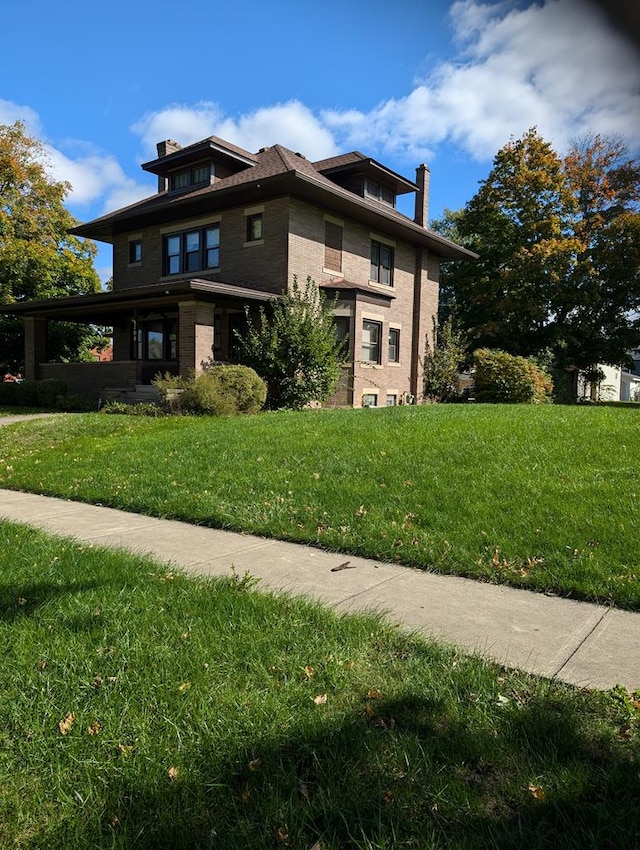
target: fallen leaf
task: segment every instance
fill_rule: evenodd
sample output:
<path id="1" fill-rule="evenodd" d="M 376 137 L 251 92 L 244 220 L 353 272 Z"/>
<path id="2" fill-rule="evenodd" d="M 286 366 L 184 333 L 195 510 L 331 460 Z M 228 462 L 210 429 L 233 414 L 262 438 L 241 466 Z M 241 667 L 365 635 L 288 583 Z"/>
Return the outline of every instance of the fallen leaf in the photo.
<path id="1" fill-rule="evenodd" d="M 174 766 L 173 766 L 168 769 L 168 773 L 169 779 L 173 781 L 173 780 L 178 779 L 177 778 L 179 774 L 179 768 Z"/>
<path id="2" fill-rule="evenodd" d="M 382 697 L 382 693 L 380 691 L 376 690 L 369 690 L 367 693 L 367 697 L 371 699 L 378 699 Z"/>
<path id="3" fill-rule="evenodd" d="M 96 719 L 90 725 L 87 729 L 87 733 L 93 736 L 97 735 L 101 732 L 102 726 L 100 721 Z"/>
<path id="4" fill-rule="evenodd" d="M 27 599 L 23 597 L 19 597 L 17 601 L 18 605 L 22 607 L 26 605 L 27 601 Z"/>
<path id="5" fill-rule="evenodd" d="M 103 678 L 101 675 L 97 675 L 92 682 L 92 687 L 96 689 L 100 687 L 101 686 L 103 682 Z"/>
<path id="6" fill-rule="evenodd" d="M 260 758 L 256 758 L 256 759 L 250 761 L 248 765 L 251 771 L 255 771 L 259 768 L 261 764 L 261 760 Z"/>
<path id="7" fill-rule="evenodd" d="M 540 801 L 545 799 L 545 794 L 544 790 L 541 786 L 533 784 L 529 784 L 528 789 L 529 791 L 535 799 Z"/>
<path id="8" fill-rule="evenodd" d="M 289 844 L 289 836 L 287 827 L 281 826 L 278 830 L 277 834 L 278 840 L 282 842 L 287 845 Z"/>
<path id="9" fill-rule="evenodd" d="M 119 742 L 118 748 L 122 754 L 126 757 L 132 753 L 134 749 L 134 745 L 126 745 Z"/>
<path id="10" fill-rule="evenodd" d="M 47 664 L 47 660 L 46 659 L 42 659 L 38 662 L 38 666 L 39 670 L 43 670 L 46 668 Z"/>
<path id="11" fill-rule="evenodd" d="M 314 668 L 311 666 L 305 666 L 304 669 L 305 679 L 310 679 L 314 674 Z"/>
<path id="12" fill-rule="evenodd" d="M 318 695 L 313 698 L 313 702 L 317 705 L 323 705 L 327 703 L 327 698 L 328 700 L 327 694 L 320 694 L 322 695 Z"/>
<path id="13" fill-rule="evenodd" d="M 191 682 L 187 681 L 180 684 L 178 688 L 179 692 L 183 693 L 190 689 L 191 687 Z"/>
<path id="14" fill-rule="evenodd" d="M 75 720 L 75 716 L 73 712 L 70 712 L 65 719 L 60 721 L 58 725 L 59 726 L 59 730 L 62 735 L 67 735 L 69 732 Z"/>

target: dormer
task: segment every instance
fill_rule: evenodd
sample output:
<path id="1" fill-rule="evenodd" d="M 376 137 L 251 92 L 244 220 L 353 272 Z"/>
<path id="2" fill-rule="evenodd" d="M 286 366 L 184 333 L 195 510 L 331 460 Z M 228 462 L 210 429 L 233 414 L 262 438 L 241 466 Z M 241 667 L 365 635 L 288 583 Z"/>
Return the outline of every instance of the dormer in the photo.
<path id="1" fill-rule="evenodd" d="M 418 191 L 417 185 L 387 168 L 371 158 L 365 156 L 356 150 L 355 152 L 313 163 L 319 172 L 336 184 L 362 197 L 395 209 L 397 195 Z"/>
<path id="2" fill-rule="evenodd" d="M 210 137 L 204 140 L 183 148 L 174 140 L 167 140 L 157 144 L 158 157 L 154 160 L 143 164 L 141 168 L 158 176 L 158 192 L 180 193 L 205 187 L 230 175 L 254 166 L 258 160 L 255 155 L 216 137 Z"/>

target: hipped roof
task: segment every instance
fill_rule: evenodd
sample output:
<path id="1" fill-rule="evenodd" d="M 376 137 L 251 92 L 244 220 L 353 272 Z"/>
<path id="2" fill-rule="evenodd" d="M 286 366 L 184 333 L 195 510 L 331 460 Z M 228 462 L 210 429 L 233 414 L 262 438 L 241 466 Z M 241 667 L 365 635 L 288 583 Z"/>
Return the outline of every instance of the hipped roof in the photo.
<path id="1" fill-rule="evenodd" d="M 295 196 L 320 206 L 333 213 L 353 218 L 372 228 L 396 238 L 420 245 L 444 259 L 476 259 L 476 254 L 421 226 L 393 208 L 357 195 L 333 182 L 324 174 L 350 165 L 373 165 L 378 170 L 383 169 L 398 180 L 396 188 L 404 181 L 405 191 L 412 191 L 416 186 L 357 152 L 312 163 L 303 156 L 280 145 L 274 145 L 255 154 L 242 153 L 255 158 L 255 165 L 246 161 L 240 165 L 239 150 L 236 159 L 242 169 L 209 185 L 180 193 L 162 191 L 138 202 L 73 228 L 71 234 L 111 243 L 115 235 L 157 225 L 167 224 L 238 206 L 260 203 L 274 197 Z M 211 150 L 210 139 L 173 153 L 164 159 L 176 158 L 176 162 L 188 159 L 194 148 Z M 160 159 L 146 164 L 149 169 L 157 172 Z"/>

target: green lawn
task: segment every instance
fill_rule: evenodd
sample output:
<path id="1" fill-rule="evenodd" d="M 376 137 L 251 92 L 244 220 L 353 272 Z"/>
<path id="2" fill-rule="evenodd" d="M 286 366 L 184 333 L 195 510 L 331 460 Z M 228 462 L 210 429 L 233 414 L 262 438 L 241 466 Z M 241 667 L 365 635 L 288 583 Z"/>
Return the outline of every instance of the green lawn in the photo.
<path id="1" fill-rule="evenodd" d="M 340 617 L 316 604 L 257 592 L 248 575 L 213 581 L 191 578 L 141 557 L 66 542 L 22 526 L 0 522 L 0 847 L 36 850 L 97 850 L 103 848 L 194 850 L 392 850 L 440 848 L 629 848 L 637 846 L 640 804 L 640 694 L 589 692 L 515 673 L 421 639 L 411 639 L 370 616 Z M 104 430 L 89 441 L 97 449 L 117 423 L 98 418 L 66 424 L 71 431 Z M 120 423 L 123 441 L 143 435 L 132 423 Z"/>
<path id="2" fill-rule="evenodd" d="M 315 544 L 330 549 L 586 599 L 601 600 L 640 611 L 640 538 L 637 521 L 640 487 L 638 443 L 640 417 L 636 409 L 606 407 L 437 405 L 378 410 L 282 412 L 235 419 L 122 417 L 91 414 L 32 421 L 0 429 L 0 486 L 35 491 L 139 512 Z"/>

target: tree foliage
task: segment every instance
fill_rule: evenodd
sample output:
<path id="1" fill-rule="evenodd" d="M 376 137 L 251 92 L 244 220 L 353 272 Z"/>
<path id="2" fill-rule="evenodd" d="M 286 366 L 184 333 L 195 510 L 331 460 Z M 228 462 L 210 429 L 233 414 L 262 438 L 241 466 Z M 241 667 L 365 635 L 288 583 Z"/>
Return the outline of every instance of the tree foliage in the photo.
<path id="1" fill-rule="evenodd" d="M 78 223 L 63 205 L 70 188 L 68 183 L 54 180 L 47 171 L 45 151 L 41 142 L 28 136 L 21 121 L 11 125 L 0 125 L 0 303 L 7 304 L 27 300 L 100 291 L 100 282 L 93 265 L 96 249 L 92 243 L 71 236 L 67 231 Z M 16 345 L 20 342 L 18 352 L 22 351 L 20 321 L 13 317 L 2 317 L 0 332 L 0 359 L 9 362 L 16 357 Z"/>
<path id="2" fill-rule="evenodd" d="M 432 345 L 428 336 L 425 342 L 425 353 L 423 363 L 423 396 L 427 401 L 446 402 L 452 401 L 459 397 L 458 380 L 458 375 L 463 367 L 466 357 L 466 343 L 461 332 L 454 330 L 453 321 L 450 316 L 439 328 L 434 318 L 433 326 Z"/>
<path id="3" fill-rule="evenodd" d="M 447 214 L 435 227 L 481 255 L 476 263 L 448 264 L 443 271 L 443 285 L 457 323 L 468 335 L 472 347 L 490 347 L 525 356 L 551 351 L 558 367 L 573 372 L 599 363 L 622 364 L 640 336 L 640 211 L 640 161 L 630 158 L 623 142 L 617 138 L 590 135 L 575 143 L 563 159 L 532 128 L 520 139 L 511 141 L 495 155 L 492 171 L 463 210 Z"/>
<path id="4" fill-rule="evenodd" d="M 475 371 L 475 392 L 477 401 L 496 403 L 522 403 L 539 404 L 549 401 L 553 387 L 552 379 L 545 371 L 529 359 L 499 351 L 486 349 L 479 349 L 474 352 L 473 359 Z"/>
<path id="5" fill-rule="evenodd" d="M 312 402 L 323 402 L 334 392 L 339 378 L 343 361 L 343 346 L 339 343 L 331 304 L 327 302 L 314 281 L 309 276 L 303 289 L 294 276 L 292 288 L 270 304 L 268 310 L 261 307 L 258 322 L 254 323 L 247 310 L 248 329 L 244 334 L 237 333 L 239 344 L 238 360 L 253 368 L 267 384 L 266 407 L 271 409 L 288 408 L 299 409 Z"/>

